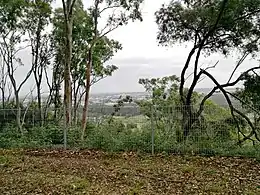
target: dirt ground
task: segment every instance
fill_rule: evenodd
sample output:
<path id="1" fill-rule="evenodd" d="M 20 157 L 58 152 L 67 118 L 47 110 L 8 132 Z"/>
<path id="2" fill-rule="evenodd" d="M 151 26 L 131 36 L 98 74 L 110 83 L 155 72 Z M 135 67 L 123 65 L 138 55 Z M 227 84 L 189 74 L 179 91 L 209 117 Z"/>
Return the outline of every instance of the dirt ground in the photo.
<path id="1" fill-rule="evenodd" d="M 105 194 L 109 195 L 126 194 L 142 194 L 146 195 L 161 194 L 167 194 L 171 195 L 178 194 L 260 194 L 260 163 L 252 159 L 231 158 L 217 157 L 199 157 L 177 156 L 173 155 L 165 156 L 159 155 L 152 157 L 148 155 L 138 155 L 134 153 L 129 153 L 111 154 L 98 151 L 77 151 L 47 150 L 25 150 L 21 151 L 7 150 L 0 150 L 0 195 L 11 194 L 11 195 L 34 194 L 44 194 L 48 195 L 61 194 Z"/>

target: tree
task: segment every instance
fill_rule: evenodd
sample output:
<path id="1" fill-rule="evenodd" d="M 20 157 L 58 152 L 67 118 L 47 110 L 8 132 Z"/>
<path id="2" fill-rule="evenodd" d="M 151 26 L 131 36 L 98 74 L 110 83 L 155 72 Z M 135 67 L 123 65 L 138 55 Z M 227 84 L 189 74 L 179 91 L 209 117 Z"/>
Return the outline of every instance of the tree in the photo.
<path id="1" fill-rule="evenodd" d="M 250 123 L 248 119 L 245 115 L 234 108 L 225 88 L 236 85 L 242 79 L 244 74 L 260 67 L 256 67 L 249 69 L 239 76 L 235 81 L 231 81 L 235 72 L 247 57 L 258 50 L 259 36 L 259 19 L 260 6 L 258 0 L 214 0 L 210 1 L 204 0 L 188 0 L 184 1 L 173 1 L 168 5 L 163 5 L 161 9 L 156 12 L 156 20 L 159 30 L 157 38 L 160 44 L 167 46 L 177 43 L 192 42 L 193 46 L 189 53 L 181 73 L 179 92 L 182 103 L 186 108 L 183 114 L 183 133 L 184 137 L 188 136 L 192 126 L 202 114 L 204 104 L 209 97 L 218 89 L 223 93 L 229 105 L 233 117 L 235 118 L 235 114 L 242 116 Z M 240 52 L 242 56 L 236 65 L 227 83 L 221 84 L 207 71 L 215 66 L 205 68 L 201 68 L 199 64 L 200 58 L 202 54 L 208 56 L 214 53 L 219 52 L 227 56 L 234 50 Z M 191 97 L 197 84 L 204 76 L 209 79 L 214 83 L 215 87 L 201 100 L 200 107 L 195 113 L 192 109 Z M 186 82 L 185 76 L 188 68 L 193 68 L 192 81 L 187 94 L 184 93 L 184 86 Z M 255 135 L 257 138 L 254 127 L 251 132 L 246 138 Z M 193 63 L 191 58 L 195 58 Z"/>
<path id="2" fill-rule="evenodd" d="M 93 57 L 93 53 L 95 46 L 98 42 L 102 38 L 118 28 L 119 27 L 127 24 L 131 20 L 133 21 L 138 20 L 142 20 L 140 9 L 140 6 L 143 0 L 136 0 L 130 1 L 122 0 L 124 1 L 114 0 L 95 0 L 93 7 L 90 8 L 92 16 L 93 26 L 94 24 L 93 32 L 93 36 L 92 36 L 90 45 L 87 52 L 85 78 L 85 97 L 83 110 L 82 121 L 82 133 L 81 138 L 83 139 L 85 135 L 86 126 L 87 122 L 87 117 L 89 100 L 91 84 L 91 74 L 95 60 Z M 98 26 L 99 20 L 104 12 L 108 11 L 110 10 L 112 14 L 108 18 L 107 22 L 105 25 L 105 27 L 98 31 L 100 27 Z"/>
<path id="3" fill-rule="evenodd" d="M 258 72 L 254 71 L 250 74 L 245 74 L 243 80 L 243 88 L 237 89 L 238 90 L 234 93 L 230 93 L 231 96 L 239 101 L 246 112 L 248 116 L 252 115 L 254 120 L 253 122 L 257 129 L 258 129 L 259 129 L 260 116 L 260 88 L 259 84 L 260 82 L 260 78 Z M 258 131 L 259 135 L 260 134 L 259 130 Z"/>
<path id="4" fill-rule="evenodd" d="M 23 132 L 21 120 L 21 109 L 19 97 L 19 94 L 22 88 L 25 83 L 29 78 L 32 72 L 32 69 L 29 70 L 23 80 L 19 84 L 16 79 L 15 73 L 18 67 L 23 65 L 22 61 L 17 55 L 20 51 L 28 47 L 28 42 L 25 36 L 25 11 L 28 5 L 26 1 L 22 0 L 12 1 L 0 0 L 0 10 L 1 14 L 0 21 L 0 35 L 1 43 L 0 51 L 7 69 L 8 76 L 11 82 L 13 88 L 13 92 L 15 97 L 16 109 L 17 109 L 16 114 L 16 120 L 18 128 L 22 134 Z"/>
<path id="5" fill-rule="evenodd" d="M 64 97 L 65 115 L 65 119 L 66 127 L 70 126 L 71 120 L 71 79 L 70 75 L 71 69 L 72 47 L 72 37 L 73 17 L 73 9 L 76 2 L 76 0 L 67 0 L 65 3 L 65 0 L 62 0 L 63 9 L 64 15 L 64 20 L 66 32 L 65 45 L 65 53 L 64 72 Z"/>
<path id="6" fill-rule="evenodd" d="M 64 17 L 65 35 L 66 35 L 64 40 L 65 46 L 65 53 L 64 58 L 65 56 L 64 65 L 64 102 L 65 118 L 64 139 L 64 147 L 66 150 L 67 140 L 67 129 L 70 127 L 71 123 L 71 78 L 70 74 L 71 70 L 72 52 L 72 38 L 73 18 L 73 9 L 76 2 L 76 0 L 66 0 L 62 0 L 63 9 Z"/>
<path id="7" fill-rule="evenodd" d="M 5 105 L 6 101 L 8 98 L 6 98 L 6 89 L 8 82 L 7 84 L 8 75 L 6 69 L 6 65 L 4 61 L 4 60 L 3 56 L 1 59 L 0 57 L 1 62 L 0 63 L 0 72 L 1 70 L 0 76 L 1 74 L 0 79 L 0 87 L 2 98 L 2 109 L 5 109 Z"/>
<path id="8" fill-rule="evenodd" d="M 40 0 L 31 2 L 30 3 L 26 12 L 26 21 L 25 25 L 29 36 L 32 56 L 32 69 L 36 85 L 37 93 L 38 109 L 38 113 L 41 121 L 43 124 L 44 118 L 42 108 L 41 87 L 44 74 L 44 67 L 50 65 L 50 60 L 52 56 L 52 49 L 50 46 L 50 38 L 48 34 L 44 32 L 45 29 L 49 24 L 52 11 L 50 3 L 51 3 L 51 0 Z"/>
<path id="9" fill-rule="evenodd" d="M 182 105 L 180 96 L 178 92 L 180 84 L 180 79 L 175 75 L 171 75 L 173 76 L 168 76 L 160 78 L 144 79 L 139 79 L 139 84 L 143 85 L 145 89 L 150 95 L 149 100 L 143 100 L 136 102 L 140 107 L 142 112 L 148 117 L 155 122 L 156 127 L 163 130 L 168 129 L 172 131 L 176 125 L 176 123 L 180 117 L 180 113 L 184 108 Z M 201 95 L 197 93 L 192 93 L 192 105 L 196 105 L 201 97 Z M 176 131 L 177 140 L 181 140 L 181 135 L 179 131 Z M 185 93 L 186 95 L 189 89 L 185 89 Z"/>
<path id="10" fill-rule="evenodd" d="M 253 107 L 255 111 L 260 111 L 260 77 L 256 71 L 254 71 L 253 74 L 245 74 L 243 80 L 243 88 L 239 89 L 234 93 L 234 97 L 238 99 L 239 99 L 242 104 L 242 106 L 247 107 L 247 109 L 251 108 Z"/>
<path id="11" fill-rule="evenodd" d="M 86 65 L 85 61 L 86 57 L 86 53 L 90 45 L 92 37 L 93 27 L 93 23 L 89 11 L 84 10 L 84 7 L 81 1 L 77 1 L 74 7 L 74 18 L 72 34 L 72 46 L 73 44 L 72 53 L 71 76 L 72 82 L 73 120 L 76 124 L 77 120 L 77 111 L 81 101 L 82 97 L 85 93 L 85 75 Z M 93 50 L 93 60 L 94 58 L 93 68 L 91 72 L 91 86 L 95 84 L 110 75 L 118 68 L 114 65 L 104 65 L 118 50 L 122 48 L 120 44 L 116 41 L 112 39 L 108 39 L 105 35 L 97 42 Z M 62 36 L 63 38 L 65 34 L 65 30 L 63 26 L 62 9 L 56 9 L 53 20 L 54 27 L 53 34 L 54 39 L 53 39 L 55 50 L 55 71 L 54 69 L 56 75 L 55 79 L 56 81 L 58 76 L 61 81 L 63 78 L 62 73 L 63 69 L 61 67 L 59 72 L 56 68 L 60 67 L 64 60 L 63 55 L 63 50 L 64 46 Z"/>

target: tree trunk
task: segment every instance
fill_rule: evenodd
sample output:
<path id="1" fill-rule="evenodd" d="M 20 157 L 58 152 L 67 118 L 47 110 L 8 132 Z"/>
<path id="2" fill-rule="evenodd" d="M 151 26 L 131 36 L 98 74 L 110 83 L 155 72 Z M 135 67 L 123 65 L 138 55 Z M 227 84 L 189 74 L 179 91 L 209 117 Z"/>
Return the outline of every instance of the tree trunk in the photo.
<path id="1" fill-rule="evenodd" d="M 74 80 L 73 83 L 73 94 L 74 98 L 73 105 L 73 121 L 74 125 L 77 125 L 77 95 L 78 97 L 76 86 L 76 80 Z"/>
<path id="2" fill-rule="evenodd" d="M 17 109 L 16 112 L 16 119 L 18 130 L 23 134 L 22 126 L 21 121 L 21 110 L 19 98 L 19 95 L 17 91 L 15 91 L 15 95 L 16 109 Z"/>
<path id="3" fill-rule="evenodd" d="M 40 121 L 41 126 L 43 126 L 43 117 L 42 112 L 41 97 L 41 92 L 40 85 L 37 84 L 37 96 L 38 106 L 38 110 L 37 117 Z"/>
<path id="4" fill-rule="evenodd" d="M 1 87 L 2 95 L 2 109 L 5 109 L 5 91 L 4 86 L 2 89 Z"/>
<path id="5" fill-rule="evenodd" d="M 66 58 L 64 72 L 64 96 L 65 114 L 65 119 L 66 127 L 69 127 L 71 123 L 71 88 L 70 69 L 71 65 L 72 47 L 72 23 L 71 21 L 67 21 L 66 24 L 67 33 L 66 48 Z"/>
<path id="6" fill-rule="evenodd" d="M 61 83 L 60 79 L 61 75 L 59 71 L 58 67 L 55 67 L 53 70 L 53 77 L 52 86 L 53 94 L 52 92 L 51 96 L 52 94 L 51 101 L 54 105 L 54 120 L 57 121 L 58 109 L 60 109 L 61 105 L 61 97 L 60 95 Z"/>
<path id="7" fill-rule="evenodd" d="M 87 62 L 86 75 L 86 91 L 84 105 L 83 109 L 82 122 L 82 130 L 81 139 L 84 140 L 87 124 L 87 119 L 88 107 L 89 101 L 90 89 L 91 85 L 90 84 L 92 64 L 92 51 L 90 51 L 89 54 L 89 61 Z"/>
<path id="8" fill-rule="evenodd" d="M 93 42 L 90 47 L 88 54 L 88 58 L 86 63 L 86 86 L 85 93 L 86 91 L 84 105 L 83 109 L 82 122 L 82 132 L 81 139 L 84 140 L 87 124 L 87 119 L 89 99 L 90 95 L 91 79 L 91 74 L 93 59 L 92 53 L 96 43 L 98 36 L 98 11 L 99 1 L 95 1 L 94 12 L 94 33 Z"/>
<path id="9" fill-rule="evenodd" d="M 192 129 L 192 127 L 195 121 L 196 121 L 195 118 L 196 117 L 193 112 L 192 107 L 191 105 L 186 105 L 184 106 L 183 107 L 182 113 L 183 117 L 182 122 L 183 131 L 183 135 L 178 139 L 181 141 L 185 141 L 190 134 L 190 133 Z"/>

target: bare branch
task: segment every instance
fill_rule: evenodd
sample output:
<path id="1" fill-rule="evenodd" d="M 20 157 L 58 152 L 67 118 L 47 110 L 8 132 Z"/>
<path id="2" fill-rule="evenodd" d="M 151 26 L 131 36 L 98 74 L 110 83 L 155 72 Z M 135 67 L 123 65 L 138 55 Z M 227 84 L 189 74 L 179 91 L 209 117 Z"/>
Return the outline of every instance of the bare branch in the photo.
<path id="1" fill-rule="evenodd" d="M 67 23 L 68 17 L 68 13 L 67 12 L 65 0 L 62 0 L 63 10 L 64 16 Z"/>
<path id="2" fill-rule="evenodd" d="M 228 84 L 230 82 L 234 74 L 238 68 L 244 61 L 249 54 L 249 52 L 245 52 L 239 60 L 232 73 L 228 81 Z"/>
<path id="3" fill-rule="evenodd" d="M 220 85 L 222 88 L 231 87 L 235 85 L 240 81 L 242 80 L 244 74 L 246 74 L 257 69 L 260 69 L 260 67 L 254 67 L 250 69 L 249 69 L 240 75 L 235 81 Z M 199 112 L 198 110 L 198 115 L 200 115 L 204 108 L 204 104 L 206 101 L 208 99 L 214 94 L 217 89 L 219 89 L 219 87 L 217 86 L 215 86 L 202 100 L 201 102 Z"/>
<path id="4" fill-rule="evenodd" d="M 109 6 L 104 8 L 99 12 L 100 14 L 105 11 L 109 9 L 118 8 L 122 6 L 119 5 L 115 5 L 113 6 Z"/>
<path id="5" fill-rule="evenodd" d="M 203 82 L 201 81 L 205 80 L 206 77 L 205 76 L 203 77 L 199 80 L 198 79 L 197 83 Z"/>
<path id="6" fill-rule="evenodd" d="M 259 113 L 259 111 L 258 111 L 250 105 L 248 104 L 240 98 L 234 94 L 227 91 L 225 92 L 228 94 L 239 101 L 243 104 L 245 105 L 252 110 L 257 113 Z"/>
<path id="7" fill-rule="evenodd" d="M 257 76 L 259 77 L 259 74 L 257 73 L 253 70 L 252 72 Z"/>
<path id="8" fill-rule="evenodd" d="M 115 30 L 120 26 L 122 25 L 118 24 L 114 27 L 112 28 L 111 28 L 106 32 L 101 35 L 100 38 L 100 39 L 104 37 L 111 32 Z"/>
<path id="9" fill-rule="evenodd" d="M 195 72 L 193 72 L 189 74 L 185 79 L 186 82 L 194 73 Z M 204 64 L 200 64 L 202 65 L 198 68 L 202 68 Z"/>
<path id="10" fill-rule="evenodd" d="M 73 8 L 75 4 L 76 0 L 72 0 L 72 2 L 69 9 L 69 17 L 71 17 L 72 16 Z"/>
<path id="11" fill-rule="evenodd" d="M 206 67 L 205 70 L 213 69 L 214 68 L 218 65 L 219 61 L 219 59 L 214 65 Z"/>
<path id="12" fill-rule="evenodd" d="M 32 67 L 30 71 L 29 71 L 24 79 L 20 84 L 17 89 L 17 93 L 18 92 L 22 89 L 21 88 L 24 84 L 29 78 L 30 77 L 33 70 Z"/>
<path id="13" fill-rule="evenodd" d="M 24 97 L 22 101 L 22 103 L 26 101 L 25 100 L 29 97 L 28 96 L 32 94 L 36 87 L 36 85 L 33 85 L 33 86 L 30 90 Z"/>
<path id="14" fill-rule="evenodd" d="M 209 77 L 222 92 L 225 97 L 226 100 L 230 108 L 231 112 L 232 115 L 237 124 L 238 129 L 240 132 L 244 137 L 244 142 L 245 140 L 249 139 L 253 141 L 251 138 L 254 134 L 258 141 L 260 141 L 260 139 L 259 139 L 256 131 L 255 128 L 249 118 L 244 114 L 238 110 L 234 108 L 234 107 L 226 91 L 225 90 L 216 80 L 211 74 L 204 70 L 203 69 L 203 74 L 204 74 Z M 252 130 L 252 131 L 249 136 L 245 136 L 240 130 L 237 119 L 236 118 L 234 114 L 234 112 L 235 112 L 241 116 L 247 121 L 250 126 Z M 242 143 L 243 141 L 239 141 L 239 143 Z"/>
<path id="15" fill-rule="evenodd" d="M 26 46 L 18 48 L 13 54 L 14 57 L 18 52 L 19 52 L 29 47 L 30 47 L 30 45 L 26 45 Z"/>
<path id="16" fill-rule="evenodd" d="M 91 86 L 95 84 L 101 80 L 107 78 L 109 76 L 107 75 L 99 78 L 92 79 L 91 84 Z"/>
<path id="17" fill-rule="evenodd" d="M 50 90 L 52 87 L 49 80 L 48 74 L 45 66 L 44 68 L 45 76 L 47 84 Z"/>

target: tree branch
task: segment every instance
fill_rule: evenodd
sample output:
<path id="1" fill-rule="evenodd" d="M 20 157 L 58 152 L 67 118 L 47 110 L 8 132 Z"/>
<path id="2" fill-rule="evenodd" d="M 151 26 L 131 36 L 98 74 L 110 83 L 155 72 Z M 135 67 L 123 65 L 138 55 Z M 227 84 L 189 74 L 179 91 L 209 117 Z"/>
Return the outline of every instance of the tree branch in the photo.
<path id="1" fill-rule="evenodd" d="M 66 6 L 65 0 L 62 0 L 63 10 L 64 16 L 67 23 L 68 18 Z"/>
<path id="2" fill-rule="evenodd" d="M 194 66 L 194 74 L 193 81 L 188 91 L 188 93 L 186 99 L 186 105 L 189 106 L 191 101 L 191 97 L 195 87 L 201 75 L 201 71 L 198 75 L 197 72 L 199 60 L 201 54 L 202 48 L 203 50 L 204 45 L 207 41 L 210 36 L 213 35 L 213 34 L 217 27 L 222 16 L 226 5 L 228 1 L 229 0 L 223 0 L 221 8 L 216 21 L 214 25 L 205 36 L 201 42 L 199 44 L 197 53 Z M 181 96 L 184 96 L 183 95 L 183 89 L 184 83 L 182 86 L 182 92 Z M 183 99 L 185 98 L 181 97 L 181 99 Z M 188 67 L 189 65 L 189 64 L 187 65 Z M 188 68 L 187 66 L 186 70 Z M 186 66 L 186 64 L 184 65 Z"/>
<path id="3" fill-rule="evenodd" d="M 239 132 L 244 136 L 244 141 L 251 138 L 254 134 L 257 140 L 260 141 L 260 138 L 259 140 L 256 130 L 255 132 L 255 128 L 249 118 L 244 114 L 238 110 L 234 108 L 234 107 L 226 91 L 225 90 L 216 80 L 211 74 L 204 70 L 202 70 L 203 74 L 204 74 L 209 77 L 222 92 L 230 108 L 232 116 L 234 119 L 236 121 Z M 247 121 L 250 126 L 252 130 L 252 131 L 249 136 L 245 136 L 241 131 L 237 120 L 234 114 L 234 112 L 235 112 L 241 116 Z M 239 144 L 243 143 L 241 141 L 240 139 Z M 251 140 L 253 141 L 252 138 Z"/>
<path id="4" fill-rule="evenodd" d="M 182 70 L 181 75 L 181 79 L 179 91 L 180 97 L 183 104 L 185 104 L 184 90 L 185 78 L 185 74 L 189 66 L 189 64 L 193 55 L 195 52 L 197 48 L 197 47 L 195 44 L 194 46 L 190 52 L 187 59 L 183 69 Z"/>
<path id="5" fill-rule="evenodd" d="M 245 52 L 238 62 L 233 71 L 228 81 L 228 84 L 230 82 L 233 76 L 238 68 L 244 61 L 249 54 L 249 52 Z"/>
<path id="6" fill-rule="evenodd" d="M 69 17 L 71 17 L 72 16 L 73 8 L 75 4 L 76 0 L 73 0 L 70 6 L 69 13 Z"/>
<path id="7" fill-rule="evenodd" d="M 99 12 L 100 14 L 105 11 L 109 9 L 118 8 L 122 6 L 119 5 L 115 5 L 113 6 L 109 6 L 104 8 Z"/>
<path id="8" fill-rule="evenodd" d="M 254 108 L 241 99 L 237 96 L 230 92 L 226 91 L 227 95 L 228 94 L 239 101 L 243 104 L 247 106 L 249 108 L 253 110 L 254 112 L 259 113 L 259 111 L 258 111 Z"/>
<path id="9" fill-rule="evenodd" d="M 250 69 L 249 69 L 240 75 L 235 81 L 220 85 L 222 88 L 231 87 L 235 85 L 240 81 L 242 80 L 244 75 L 254 70 L 259 69 L 260 69 L 260 67 L 254 67 Z M 202 99 L 200 106 L 199 113 L 200 113 L 200 115 L 203 110 L 204 103 L 205 103 L 207 99 L 208 99 L 214 94 L 217 89 L 220 89 L 218 88 L 220 87 L 216 86 Z"/>

